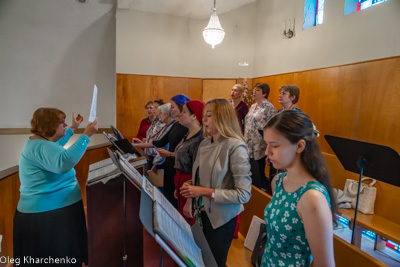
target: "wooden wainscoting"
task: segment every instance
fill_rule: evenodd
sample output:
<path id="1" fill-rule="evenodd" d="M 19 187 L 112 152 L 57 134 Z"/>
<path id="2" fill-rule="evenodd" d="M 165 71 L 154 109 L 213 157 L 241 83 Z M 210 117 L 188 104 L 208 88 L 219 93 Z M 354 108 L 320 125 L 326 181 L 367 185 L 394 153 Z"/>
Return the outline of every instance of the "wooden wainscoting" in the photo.
<path id="1" fill-rule="evenodd" d="M 86 184 L 89 167 L 89 165 L 99 161 L 110 157 L 108 153 L 107 148 L 109 145 L 107 144 L 109 143 L 93 147 L 87 150 L 83 157 L 75 167 L 76 175 L 79 184 L 81 188 L 83 203 L 84 201 L 84 206 L 86 206 Z"/>
<path id="2" fill-rule="evenodd" d="M 203 91 L 202 100 L 205 102 L 215 98 L 223 98 L 230 99 L 231 91 L 232 87 L 236 84 L 236 80 L 234 79 L 228 79 L 224 80 L 218 79 L 204 79 L 203 82 Z"/>
<path id="3" fill-rule="evenodd" d="M 128 141 L 131 137 L 136 137 L 139 127 L 140 121 L 146 117 L 146 113 L 144 107 L 148 101 L 160 98 L 167 102 L 176 94 L 186 94 L 189 98 L 201 100 L 202 98 L 202 79 L 198 78 L 167 77 L 163 76 L 136 75 L 128 74 L 117 74 L 117 100 L 116 104 L 117 108 L 117 127 Z"/>
<path id="4" fill-rule="evenodd" d="M 0 257 L 5 256 L 12 256 L 12 245 L 13 237 L 12 233 L 13 225 L 13 219 L 14 215 L 19 199 L 19 189 L 20 185 L 18 171 L 18 167 L 14 167 L 1 172 L 3 174 L 0 178 L 0 234 L 3 235 L 1 247 Z"/>
<path id="5" fill-rule="evenodd" d="M 149 100 L 153 100 L 160 98 L 169 103 L 171 97 L 177 94 L 184 94 L 193 99 L 201 100 L 205 102 L 213 98 L 220 97 L 230 99 L 231 89 L 235 83 L 243 84 L 243 79 L 211 79 L 189 78 L 157 76 L 125 74 L 117 74 L 117 127 L 128 141 L 131 137 L 136 137 L 141 120 L 146 117 L 144 106 Z M 248 79 L 249 91 L 252 95 L 252 79 Z"/>
<path id="6" fill-rule="evenodd" d="M 281 107 L 278 101 L 279 87 L 285 84 L 297 84 L 301 90 L 298 104 L 301 109 L 310 116 L 320 132 L 321 136 L 318 140 L 321 146 L 322 151 L 329 153 L 333 152 L 323 137 L 325 135 L 332 135 L 390 146 L 400 152 L 400 110 L 399 106 L 400 100 L 400 57 L 382 59 L 326 68 L 257 78 L 253 78 L 253 83 L 264 82 L 270 84 L 271 90 L 268 100 L 274 104 L 277 109 Z"/>

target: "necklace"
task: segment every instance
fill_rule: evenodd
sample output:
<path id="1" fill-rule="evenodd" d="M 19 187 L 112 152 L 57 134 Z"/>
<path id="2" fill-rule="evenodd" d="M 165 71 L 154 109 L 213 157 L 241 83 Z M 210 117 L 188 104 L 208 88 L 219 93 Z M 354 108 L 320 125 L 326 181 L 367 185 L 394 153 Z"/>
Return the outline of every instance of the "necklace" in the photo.
<path id="1" fill-rule="evenodd" d="M 48 141 L 49 141 L 49 139 L 41 135 L 37 135 L 39 136 Z"/>
<path id="2" fill-rule="evenodd" d="M 292 103 L 290 107 L 286 109 L 285 107 L 284 110 L 290 110 L 292 108 L 294 104 Z"/>

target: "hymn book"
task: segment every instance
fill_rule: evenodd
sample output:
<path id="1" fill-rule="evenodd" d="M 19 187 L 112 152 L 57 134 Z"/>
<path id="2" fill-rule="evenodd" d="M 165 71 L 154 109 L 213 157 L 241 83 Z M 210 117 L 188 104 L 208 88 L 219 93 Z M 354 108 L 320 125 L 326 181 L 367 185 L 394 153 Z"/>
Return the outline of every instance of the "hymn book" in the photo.
<path id="1" fill-rule="evenodd" d="M 163 238 L 165 242 L 169 244 L 174 251 L 187 266 L 195 267 L 204 266 L 204 265 L 200 248 L 198 247 L 192 235 L 188 235 L 187 231 L 183 230 L 187 227 L 183 225 L 175 218 L 172 218 L 170 214 L 166 211 L 160 203 L 154 202 L 153 206 L 154 220 L 153 222 L 154 232 L 158 234 Z M 182 216 L 179 214 L 180 218 Z M 186 221 L 184 222 L 188 225 Z"/>
<path id="2" fill-rule="evenodd" d="M 111 162 L 111 164 L 106 165 L 102 166 L 102 164 L 109 163 L 108 161 L 103 161 L 102 163 L 98 162 L 94 164 L 99 164 L 88 168 L 92 170 L 88 172 L 88 176 L 87 183 L 91 183 L 102 179 L 110 176 L 114 176 L 120 174 L 120 170 L 118 166 Z M 100 166 L 102 167 L 97 167 Z"/>

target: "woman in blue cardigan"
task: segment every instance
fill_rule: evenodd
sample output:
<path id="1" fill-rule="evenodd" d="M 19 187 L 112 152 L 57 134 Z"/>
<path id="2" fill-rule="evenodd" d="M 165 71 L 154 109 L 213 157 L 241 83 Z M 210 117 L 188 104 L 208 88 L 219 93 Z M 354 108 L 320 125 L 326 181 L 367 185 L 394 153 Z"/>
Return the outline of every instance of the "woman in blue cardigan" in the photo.
<path id="1" fill-rule="evenodd" d="M 79 162 L 86 150 L 91 136 L 97 132 L 97 119 L 86 127 L 83 134 L 67 149 L 63 148 L 83 120 L 77 121 L 73 113 L 72 126 L 68 130 L 65 121 L 66 113 L 54 108 L 40 108 L 34 112 L 31 122 L 31 130 L 33 134 L 26 142 L 19 161 L 20 191 L 20 198 L 14 218 L 14 228 L 13 239 L 14 259 L 18 259 L 25 264 L 34 264 L 38 266 L 59 264 L 63 266 L 82 266 L 82 262 L 88 264 L 87 252 L 88 253 L 86 224 L 80 188 L 76 178 L 76 173 L 73 167 Z"/>

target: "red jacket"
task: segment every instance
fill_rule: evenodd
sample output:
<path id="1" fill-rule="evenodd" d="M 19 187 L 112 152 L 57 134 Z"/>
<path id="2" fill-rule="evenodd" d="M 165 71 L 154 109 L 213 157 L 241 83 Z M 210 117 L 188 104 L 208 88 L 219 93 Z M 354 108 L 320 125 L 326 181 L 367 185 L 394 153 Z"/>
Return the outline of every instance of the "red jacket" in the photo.
<path id="1" fill-rule="evenodd" d="M 137 134 L 137 138 L 141 140 L 144 138 L 146 138 L 146 133 L 152 122 L 149 118 L 146 118 L 141 121 L 139 129 Z"/>

